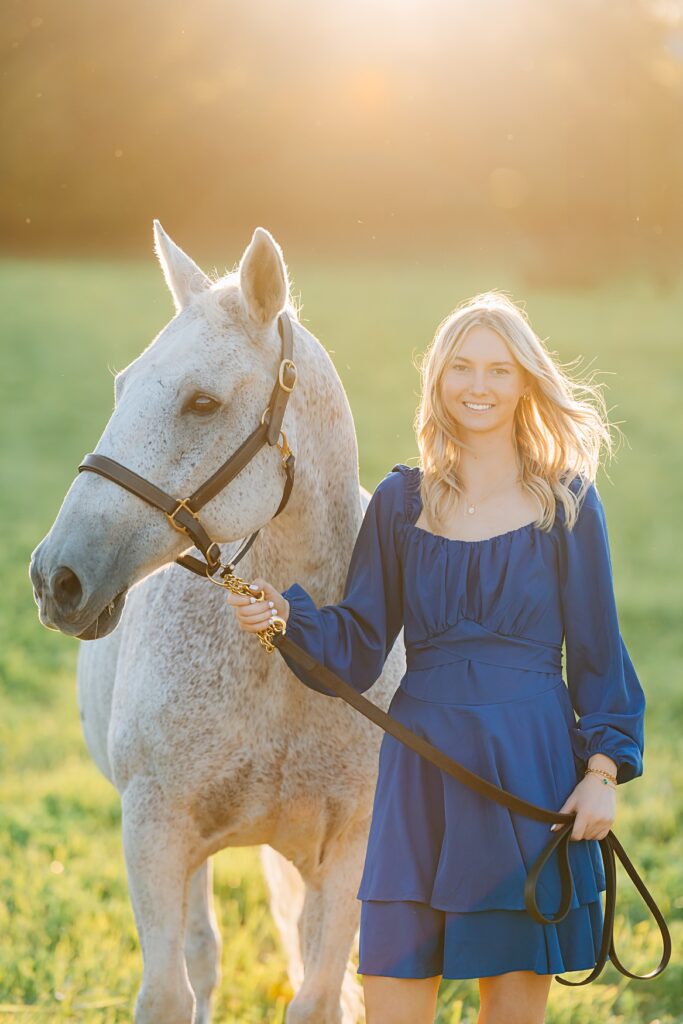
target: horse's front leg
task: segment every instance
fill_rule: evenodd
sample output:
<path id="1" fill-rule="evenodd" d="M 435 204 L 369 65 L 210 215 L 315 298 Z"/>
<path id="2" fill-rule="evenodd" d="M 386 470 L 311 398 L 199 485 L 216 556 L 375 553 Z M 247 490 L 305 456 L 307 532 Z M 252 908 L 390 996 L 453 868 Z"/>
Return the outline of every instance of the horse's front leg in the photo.
<path id="1" fill-rule="evenodd" d="M 184 828 L 182 812 L 168 806 L 160 788 L 151 777 L 135 776 L 122 795 L 123 841 L 130 895 L 141 945 L 144 965 L 143 982 L 136 1001 L 134 1024 L 194 1024 L 195 998 L 189 981 L 184 952 L 185 927 L 189 881 L 188 858 L 188 830 Z"/>
<path id="2" fill-rule="evenodd" d="M 357 980 L 355 968 L 350 958 L 353 940 L 358 928 L 360 904 L 356 897 L 367 842 L 368 824 L 366 820 L 347 830 L 327 845 L 324 860 L 315 879 L 306 879 L 307 889 L 300 921 L 301 942 L 304 965 L 304 981 L 286 1011 L 286 1024 L 356 1024 L 363 1011 L 362 989 Z"/>
<path id="3" fill-rule="evenodd" d="M 220 958 L 222 942 L 213 907 L 213 877 L 212 862 L 209 858 L 195 873 L 190 881 L 185 943 L 184 949 L 190 981 L 196 1000 L 196 1013 L 195 1024 L 210 1024 L 212 994 L 220 978 Z"/>

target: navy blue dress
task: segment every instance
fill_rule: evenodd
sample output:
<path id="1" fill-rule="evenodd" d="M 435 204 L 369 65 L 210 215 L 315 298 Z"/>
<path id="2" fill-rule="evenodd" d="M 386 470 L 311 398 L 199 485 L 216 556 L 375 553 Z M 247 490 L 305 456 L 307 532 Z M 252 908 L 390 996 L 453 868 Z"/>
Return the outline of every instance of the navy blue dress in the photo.
<path id="1" fill-rule="evenodd" d="M 620 632 L 615 602 L 605 513 L 596 487 L 590 484 L 573 530 L 566 529 L 561 505 L 550 532 L 530 524 L 481 541 L 451 540 L 415 526 L 421 510 L 419 468 L 398 464 L 379 483 L 369 503 L 354 547 L 341 602 L 319 608 L 297 582 L 283 592 L 290 604 L 287 635 L 361 693 L 376 681 L 400 630 L 404 627 L 407 667 L 388 709 L 392 716 L 480 776 L 540 806 L 557 811 L 580 780 L 589 756 L 602 751 L 615 761 L 619 785 L 642 774 L 645 697 Z M 605 889 L 604 869 L 598 840 L 570 841 L 569 852 L 575 887 L 571 912 L 558 925 L 538 925 L 525 910 L 523 890 L 527 872 L 550 838 L 549 827 L 486 800 L 385 733 L 380 747 L 378 775 L 365 863 L 357 898 L 369 901 L 417 901 L 454 915 L 462 934 L 461 954 L 454 977 L 477 977 L 525 968 L 551 974 L 594 966 L 602 929 L 601 891 Z M 548 917 L 560 904 L 560 877 L 556 854 L 543 869 L 537 891 L 538 908 Z M 291 670 L 310 688 L 332 695 L 281 651 Z M 562 642 L 566 651 L 566 685 L 562 673 Z"/>

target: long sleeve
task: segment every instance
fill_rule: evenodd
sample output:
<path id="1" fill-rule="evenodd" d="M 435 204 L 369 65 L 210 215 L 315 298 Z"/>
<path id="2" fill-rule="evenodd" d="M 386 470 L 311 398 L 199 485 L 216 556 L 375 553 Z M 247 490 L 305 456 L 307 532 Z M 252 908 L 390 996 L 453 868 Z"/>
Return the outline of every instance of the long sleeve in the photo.
<path id="1" fill-rule="evenodd" d="M 562 528 L 563 540 L 560 557 L 560 581 L 565 639 L 567 684 L 574 709 L 579 717 L 571 736 L 574 753 L 585 765 L 591 755 L 600 752 L 612 758 L 617 766 L 617 783 L 623 783 L 641 775 L 643 770 L 645 696 L 620 632 L 613 583 L 611 559 L 606 520 L 602 502 L 595 486 L 591 482 L 572 531 Z"/>
<path id="2" fill-rule="evenodd" d="M 403 623 L 402 572 L 395 539 L 397 520 L 403 512 L 403 479 L 401 473 L 392 470 L 380 481 L 368 504 L 352 553 L 341 602 L 318 608 L 306 590 L 297 582 L 282 592 L 291 605 L 286 632 L 288 637 L 359 692 L 364 692 L 377 680 Z M 310 688 L 330 696 L 335 696 L 330 690 L 317 682 L 284 652 L 278 651 L 291 669 Z"/>

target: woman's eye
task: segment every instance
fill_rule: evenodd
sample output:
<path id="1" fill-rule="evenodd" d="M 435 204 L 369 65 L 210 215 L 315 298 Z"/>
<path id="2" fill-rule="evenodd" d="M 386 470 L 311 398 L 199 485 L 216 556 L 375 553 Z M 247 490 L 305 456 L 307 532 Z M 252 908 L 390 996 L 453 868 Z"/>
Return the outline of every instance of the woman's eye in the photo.
<path id="1" fill-rule="evenodd" d="M 463 364 L 453 364 L 453 368 L 457 371 L 465 370 L 469 369 Z M 503 368 L 495 368 L 493 372 L 499 373 L 504 375 L 509 373 L 508 369 Z"/>
<path id="2" fill-rule="evenodd" d="M 215 399 L 210 396 L 199 393 L 192 396 L 185 405 L 185 411 L 188 411 L 200 414 L 200 415 L 210 413 L 219 407 L 220 403 Z"/>

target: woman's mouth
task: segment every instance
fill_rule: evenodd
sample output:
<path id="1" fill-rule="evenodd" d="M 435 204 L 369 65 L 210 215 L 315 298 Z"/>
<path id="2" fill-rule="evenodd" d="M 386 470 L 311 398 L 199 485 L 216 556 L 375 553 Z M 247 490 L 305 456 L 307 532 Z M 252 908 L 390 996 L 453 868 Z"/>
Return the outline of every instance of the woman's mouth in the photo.
<path id="1" fill-rule="evenodd" d="M 483 412 L 493 408 L 494 403 L 480 403 L 462 402 L 467 408 L 477 412 Z"/>

